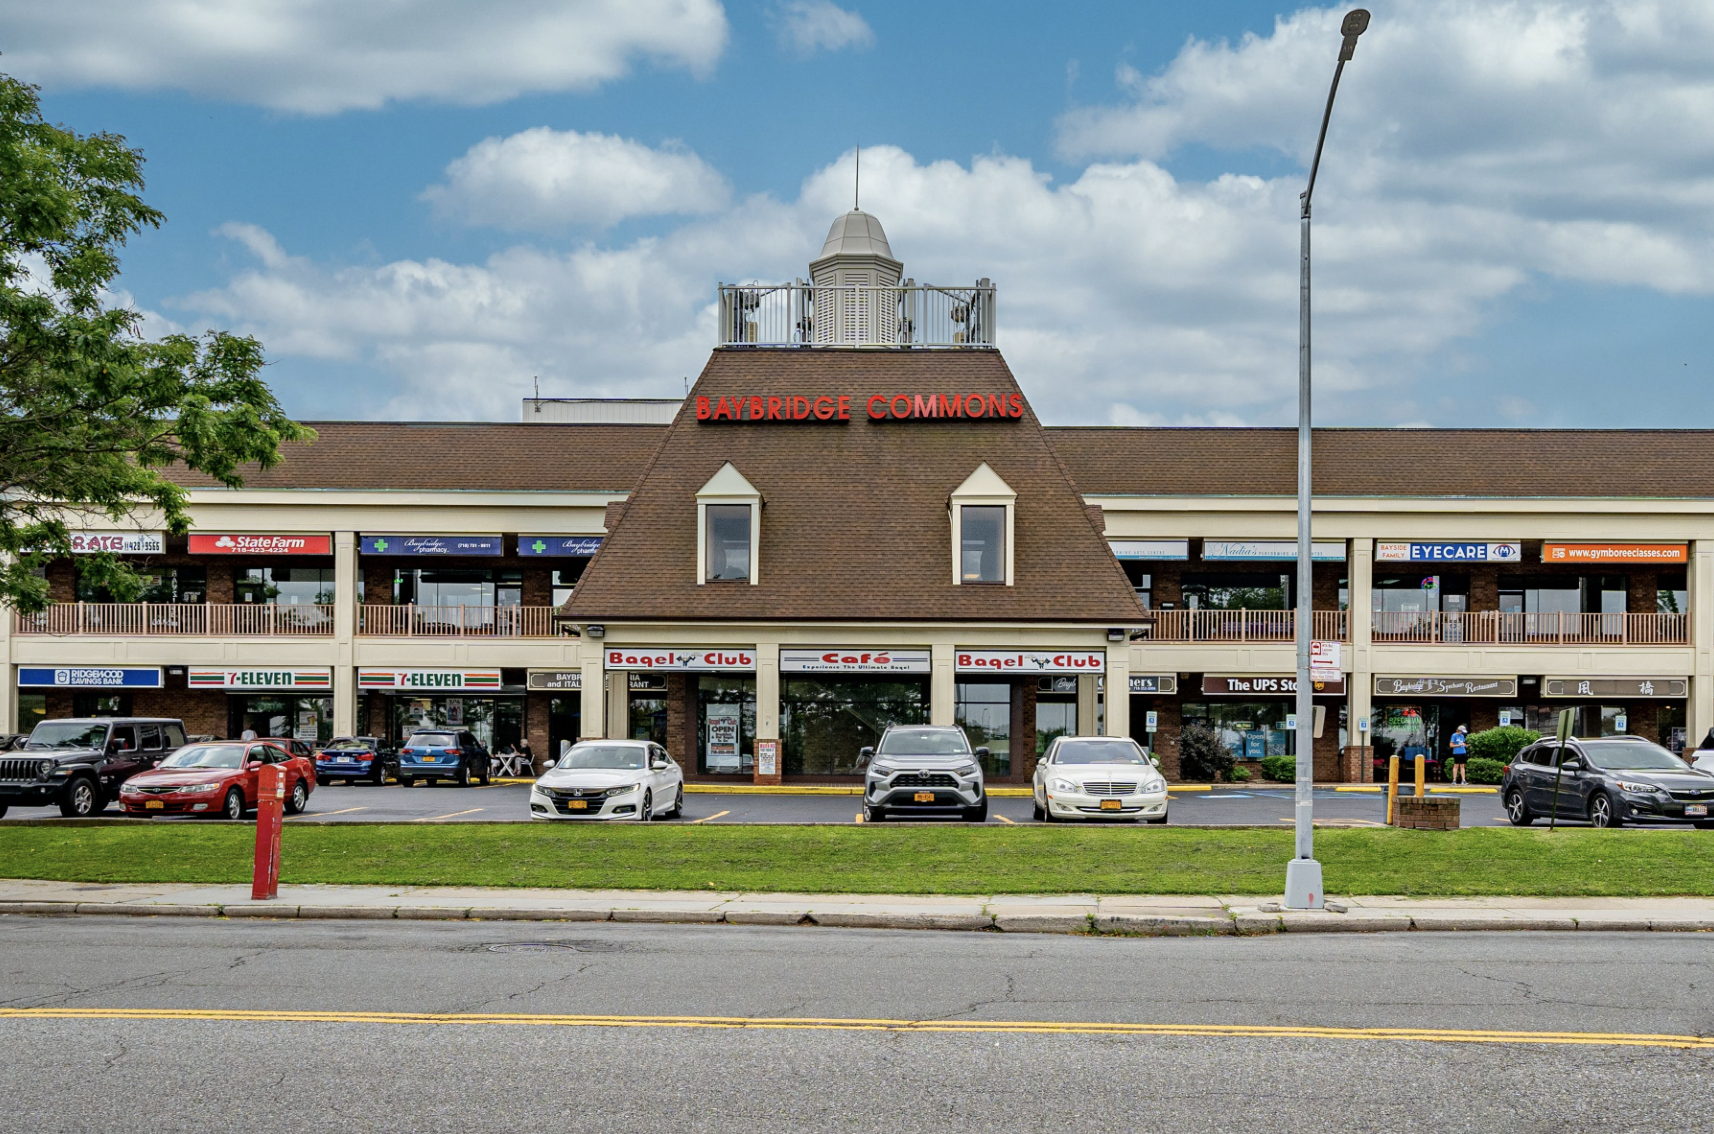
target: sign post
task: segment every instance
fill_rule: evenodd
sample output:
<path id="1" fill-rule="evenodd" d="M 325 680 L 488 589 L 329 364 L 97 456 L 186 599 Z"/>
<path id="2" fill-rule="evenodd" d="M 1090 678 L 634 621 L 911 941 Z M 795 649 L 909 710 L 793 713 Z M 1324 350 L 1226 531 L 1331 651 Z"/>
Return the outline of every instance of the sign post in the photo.
<path id="1" fill-rule="evenodd" d="M 1565 744 L 1571 735 L 1575 710 L 1568 708 L 1560 711 L 1557 722 L 1556 735 L 1558 750 L 1555 763 L 1556 771 L 1553 796 L 1550 802 L 1550 830 L 1555 827 L 1563 768 Z"/>
<path id="2" fill-rule="evenodd" d="M 277 899 L 280 864 L 281 837 L 285 791 L 285 769 L 279 765 L 269 764 L 259 769 L 257 775 L 257 811 L 255 856 L 253 872 L 252 900 L 259 901 Z"/>

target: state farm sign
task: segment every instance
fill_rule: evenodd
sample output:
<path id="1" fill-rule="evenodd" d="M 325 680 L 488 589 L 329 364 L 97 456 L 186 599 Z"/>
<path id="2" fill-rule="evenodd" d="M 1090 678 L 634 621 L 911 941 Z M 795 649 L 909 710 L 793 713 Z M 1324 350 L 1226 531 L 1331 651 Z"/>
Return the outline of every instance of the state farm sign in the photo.
<path id="1" fill-rule="evenodd" d="M 189 551 L 193 554 L 212 554 L 327 555 L 332 553 L 330 535 L 242 534 L 194 534 L 189 537 Z"/>
<path id="2" fill-rule="evenodd" d="M 605 650 L 606 669 L 613 670 L 676 671 L 681 672 L 738 671 L 752 672 L 756 667 L 756 653 L 754 649 L 732 648 L 615 648 Z"/>
<path id="3" fill-rule="evenodd" d="M 955 652 L 955 669 L 960 672 L 992 672 L 1034 674 L 1079 673 L 1102 673 L 1105 666 L 1105 652 L 1098 650 L 1045 651 L 960 650 Z"/>
<path id="4" fill-rule="evenodd" d="M 780 668 L 782 672 L 810 673 L 818 672 L 930 673 L 930 650 L 897 650 L 846 648 L 841 649 L 782 649 L 780 653 Z"/>
<path id="5" fill-rule="evenodd" d="M 698 395 L 695 405 L 696 421 L 708 424 L 747 422 L 845 422 L 851 420 L 853 395 L 843 394 L 771 396 L 748 395 L 706 397 Z M 865 400 L 864 411 L 870 420 L 1013 420 L 1022 418 L 1025 409 L 1021 393 L 951 393 L 872 395 Z"/>

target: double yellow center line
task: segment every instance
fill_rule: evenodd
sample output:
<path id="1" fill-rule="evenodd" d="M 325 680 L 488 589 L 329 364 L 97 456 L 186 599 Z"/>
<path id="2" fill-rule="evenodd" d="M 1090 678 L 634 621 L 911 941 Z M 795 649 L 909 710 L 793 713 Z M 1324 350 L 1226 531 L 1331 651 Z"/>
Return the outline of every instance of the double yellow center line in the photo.
<path id="1" fill-rule="evenodd" d="M 141 1020 L 461 1026 L 610 1027 L 624 1028 L 954 1033 L 1044 1035 L 1083 1035 L 1290 1039 L 1644 1047 L 1714 1051 L 1714 1038 L 1699 1035 L 1438 1029 L 1099 1022 L 932 1020 L 837 1018 L 514 1014 L 187 1009 L 41 1007 L 37 1008 L 0 1008 L 0 1020 Z"/>

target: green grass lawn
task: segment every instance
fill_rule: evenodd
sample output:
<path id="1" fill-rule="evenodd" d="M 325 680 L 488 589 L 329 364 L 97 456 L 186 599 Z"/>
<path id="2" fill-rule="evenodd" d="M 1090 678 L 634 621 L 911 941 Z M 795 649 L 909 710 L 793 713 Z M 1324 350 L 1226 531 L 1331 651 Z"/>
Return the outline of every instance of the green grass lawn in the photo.
<path id="1" fill-rule="evenodd" d="M 1273 894 L 1281 891 L 1293 837 L 1290 829 L 992 827 L 591 826 L 510 824 L 348 825 L 288 826 L 284 834 L 282 880 L 288 883 L 335 883 L 888 893 L 1156 893 Z M 1372 829 L 1318 830 L 1315 843 L 1329 894 L 1486 895 L 1714 895 L 1714 832 L 1476 828 L 1447 833 Z M 247 882 L 255 837 L 251 828 L 176 823 L 151 825 L 0 826 L 0 877 L 107 882 Z"/>

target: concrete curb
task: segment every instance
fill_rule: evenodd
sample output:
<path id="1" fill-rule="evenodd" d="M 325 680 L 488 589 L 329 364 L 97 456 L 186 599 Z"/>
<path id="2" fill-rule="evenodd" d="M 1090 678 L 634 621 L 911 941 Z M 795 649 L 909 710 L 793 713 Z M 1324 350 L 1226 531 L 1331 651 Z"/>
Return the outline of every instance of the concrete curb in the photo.
<path id="1" fill-rule="evenodd" d="M 299 905 L 266 903 L 206 904 L 0 901 L 0 915 L 46 916 L 169 917 L 288 920 L 375 920 L 605 922 L 644 924 L 741 925 L 1063 934 L 1093 936 L 1243 936 L 1316 933 L 1581 931 L 1586 932 L 1714 932 L 1714 917 L 1672 916 L 1595 912 L 1550 914 L 1482 913 L 1453 911 L 1345 914 L 1294 912 L 1267 913 L 1237 908 L 1222 916 L 1159 916 L 1137 913 L 1084 915 L 845 911 L 594 908 L 537 909 L 508 907 Z"/>

